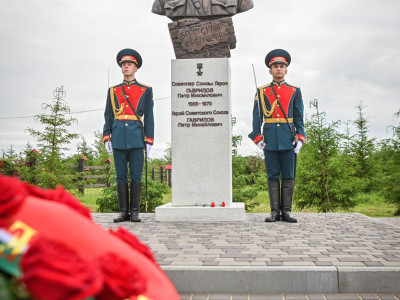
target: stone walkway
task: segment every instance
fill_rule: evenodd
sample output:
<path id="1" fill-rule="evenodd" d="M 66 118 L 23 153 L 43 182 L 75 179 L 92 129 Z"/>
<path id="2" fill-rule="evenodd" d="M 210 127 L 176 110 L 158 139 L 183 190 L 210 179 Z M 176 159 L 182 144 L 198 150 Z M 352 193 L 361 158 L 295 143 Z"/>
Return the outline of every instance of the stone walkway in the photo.
<path id="1" fill-rule="evenodd" d="M 267 214 L 247 214 L 245 223 L 234 222 L 222 223 L 190 223 L 184 222 L 163 223 L 155 222 L 155 214 L 141 214 L 142 222 L 138 223 L 125 222 L 118 225 L 112 221 L 116 214 L 93 214 L 93 219 L 104 228 L 115 228 L 121 225 L 133 233 L 151 248 L 160 266 L 313 266 L 378 267 L 400 267 L 400 226 L 385 220 L 375 219 L 356 213 L 343 214 L 339 213 L 316 214 L 308 213 L 297 213 L 298 223 L 293 224 L 284 222 L 268 223 L 263 222 Z"/>
<path id="2" fill-rule="evenodd" d="M 292 224 L 284 222 L 264 223 L 267 214 L 246 214 L 246 222 L 197 223 L 193 222 L 155 222 L 155 214 L 141 214 L 142 223 L 127 222 L 116 224 L 112 221 L 116 214 L 94 214 L 92 219 L 106 229 L 123 226 L 138 237 L 151 248 L 159 264 L 171 279 L 180 293 L 181 299 L 192 300 L 245 300 L 302 300 L 373 300 L 400 300 L 400 218 L 382 218 L 376 219 L 355 213 L 297 213 L 298 223 Z"/>

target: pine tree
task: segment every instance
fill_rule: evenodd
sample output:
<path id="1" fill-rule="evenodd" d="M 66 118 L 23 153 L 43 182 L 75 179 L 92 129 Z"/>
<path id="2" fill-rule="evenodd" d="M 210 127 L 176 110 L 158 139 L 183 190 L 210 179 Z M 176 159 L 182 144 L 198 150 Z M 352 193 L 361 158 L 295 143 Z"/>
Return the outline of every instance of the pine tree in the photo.
<path id="1" fill-rule="evenodd" d="M 20 166 L 21 161 L 20 157 L 13 147 L 13 145 L 10 145 L 10 148 L 5 151 L 3 149 L 3 155 L 2 153 L 3 159 L 3 165 L 1 171 L 2 174 L 12 176 L 19 175 L 18 170 Z"/>
<path id="2" fill-rule="evenodd" d="M 94 153 L 93 149 L 89 146 L 85 138 L 86 137 L 81 136 L 81 142 L 77 144 L 77 150 L 78 154 L 80 154 L 84 155 L 87 159 L 86 165 L 87 164 L 91 165 L 93 163 L 94 159 Z"/>
<path id="3" fill-rule="evenodd" d="M 345 132 L 346 133 L 342 134 L 342 141 L 340 145 L 341 150 L 344 155 L 348 155 L 349 157 L 352 153 L 351 152 L 351 139 L 352 139 L 350 127 L 350 122 L 344 122 L 345 126 Z"/>
<path id="4" fill-rule="evenodd" d="M 25 163 L 23 167 L 21 167 L 20 172 L 24 181 L 34 184 L 36 184 L 36 178 L 38 173 L 39 173 L 37 164 L 38 160 L 38 158 L 40 155 L 39 153 L 34 151 L 32 145 L 28 141 L 24 149 L 23 154 L 25 159 Z"/>
<path id="5" fill-rule="evenodd" d="M 240 135 L 233 135 L 233 133 L 232 134 L 232 153 L 235 158 L 238 154 L 237 150 L 238 146 L 240 146 L 242 140 L 242 136 Z M 236 124 L 236 117 L 232 117 L 231 122 L 231 126 L 233 132 L 233 129 L 233 128 Z"/>
<path id="6" fill-rule="evenodd" d="M 172 146 L 169 142 L 167 145 L 167 147 L 164 151 L 164 156 L 163 158 L 166 163 L 170 165 L 172 162 Z"/>
<path id="7" fill-rule="evenodd" d="M 42 109 L 51 111 L 47 114 L 45 113 L 35 116 L 35 120 L 37 120 L 44 125 L 44 130 L 42 131 L 31 128 L 27 128 L 27 131 L 38 140 L 38 149 L 41 155 L 42 170 L 43 170 L 38 179 L 38 184 L 43 187 L 48 188 L 55 188 L 57 184 L 62 183 L 66 186 L 69 181 L 67 175 L 69 172 L 62 159 L 63 151 L 70 149 L 67 146 L 73 141 L 71 140 L 78 138 L 79 134 L 67 132 L 69 127 L 78 121 L 75 118 L 66 116 L 70 113 L 70 109 L 65 100 L 66 94 L 62 87 L 56 89 L 54 92 L 54 97 L 51 104 L 42 103 Z"/>
<path id="8" fill-rule="evenodd" d="M 374 152 L 374 139 L 368 139 L 368 119 L 365 117 L 364 112 L 365 107 L 362 101 L 356 106 L 357 112 L 357 116 L 356 120 L 352 122 L 356 127 L 357 133 L 352 136 L 350 144 L 351 150 L 350 150 L 355 159 L 357 168 L 357 177 L 358 177 L 364 180 L 363 185 L 364 186 L 363 191 L 370 191 L 372 186 L 372 178 L 374 173 L 374 166 L 372 157 Z"/>
<path id="9" fill-rule="evenodd" d="M 113 154 L 108 154 L 104 145 L 103 136 L 102 132 L 98 130 L 94 132 L 95 140 L 93 145 L 92 145 L 94 150 L 93 152 L 94 160 L 94 164 L 97 165 L 102 165 L 109 158 L 113 158 Z"/>
<path id="10" fill-rule="evenodd" d="M 295 203 L 297 207 L 301 209 L 310 208 L 315 208 L 319 211 L 324 212 L 335 211 L 339 209 L 343 209 L 347 210 L 355 206 L 353 198 L 357 192 L 357 184 L 356 180 L 353 176 L 355 172 L 346 156 L 341 154 L 339 150 L 339 145 L 341 141 L 341 136 L 338 130 L 339 120 L 328 124 L 324 112 L 319 112 L 318 101 L 315 100 L 309 103 L 316 111 L 305 123 L 307 135 L 307 140 L 299 154 L 296 179 L 295 196 Z"/>
<path id="11" fill-rule="evenodd" d="M 391 139 L 386 139 L 382 141 L 381 145 L 381 149 L 380 153 L 382 158 L 382 165 L 384 176 L 382 193 L 389 202 L 394 203 L 397 207 L 396 215 L 400 215 L 400 149 L 400 123 L 396 126 L 391 126 L 392 132 L 393 134 Z M 400 109 L 395 114 L 396 119 L 400 119 Z"/>

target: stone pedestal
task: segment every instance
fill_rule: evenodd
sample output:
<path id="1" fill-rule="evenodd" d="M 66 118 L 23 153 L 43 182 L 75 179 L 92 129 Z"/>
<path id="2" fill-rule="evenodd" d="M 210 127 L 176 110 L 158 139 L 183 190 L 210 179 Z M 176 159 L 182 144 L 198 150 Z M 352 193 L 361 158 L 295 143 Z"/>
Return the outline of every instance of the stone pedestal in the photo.
<path id="1" fill-rule="evenodd" d="M 244 221 L 244 203 L 232 203 L 232 149 L 231 124 L 230 73 L 229 58 L 213 58 L 209 59 L 186 59 L 172 60 L 171 97 L 172 169 L 172 203 L 156 208 L 156 221 Z M 216 207 L 211 207 L 213 202 Z"/>
<path id="2" fill-rule="evenodd" d="M 230 57 L 230 49 L 234 49 L 236 46 L 236 39 L 232 19 L 231 17 L 225 17 L 223 18 L 207 19 L 187 18 L 177 21 L 168 24 L 169 30 L 175 53 L 176 59 L 199 58 L 219 58 Z"/>

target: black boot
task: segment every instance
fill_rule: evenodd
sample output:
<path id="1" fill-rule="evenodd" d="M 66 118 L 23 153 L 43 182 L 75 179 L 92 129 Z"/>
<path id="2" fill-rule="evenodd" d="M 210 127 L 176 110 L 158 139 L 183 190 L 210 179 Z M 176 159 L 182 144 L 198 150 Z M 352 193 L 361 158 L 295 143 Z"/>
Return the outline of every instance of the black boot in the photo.
<path id="1" fill-rule="evenodd" d="M 139 217 L 140 206 L 141 194 L 141 182 L 131 182 L 131 204 L 130 202 L 131 219 L 129 219 L 133 222 L 141 222 L 141 220 Z"/>
<path id="2" fill-rule="evenodd" d="M 282 189 L 281 193 L 282 201 L 281 209 L 282 213 L 282 221 L 284 221 L 292 223 L 296 223 L 297 219 L 294 218 L 291 213 L 294 188 L 294 180 L 283 180 L 282 183 Z"/>
<path id="3" fill-rule="evenodd" d="M 270 203 L 271 211 L 270 217 L 265 218 L 265 222 L 273 222 L 280 221 L 280 185 L 279 180 L 275 180 L 273 181 L 269 181 L 267 182 L 268 186 L 268 190 Z"/>
<path id="4" fill-rule="evenodd" d="M 119 215 L 116 219 L 112 220 L 116 223 L 120 222 L 129 221 L 130 217 L 129 211 L 128 206 L 129 208 L 129 196 L 128 183 L 123 183 L 125 184 L 117 184 L 118 201 L 119 205 Z"/>

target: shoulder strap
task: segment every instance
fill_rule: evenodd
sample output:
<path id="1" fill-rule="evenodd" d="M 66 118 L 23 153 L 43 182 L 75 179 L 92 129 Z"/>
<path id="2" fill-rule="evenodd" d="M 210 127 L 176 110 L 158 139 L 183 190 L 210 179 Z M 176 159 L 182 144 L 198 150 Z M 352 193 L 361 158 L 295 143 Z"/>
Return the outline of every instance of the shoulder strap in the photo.
<path id="1" fill-rule="evenodd" d="M 191 0 L 192 4 L 193 3 L 197 10 L 200 16 L 205 16 L 205 13 L 200 3 L 199 4 L 199 0 Z"/>
<path id="2" fill-rule="evenodd" d="M 280 106 L 285 118 L 287 122 L 287 124 L 289 128 L 293 135 L 294 140 L 297 142 L 297 137 L 295 133 L 295 129 L 291 126 L 286 114 L 283 107 L 280 102 L 279 98 L 277 96 L 276 92 L 274 88 L 275 85 L 272 81 L 272 89 L 277 102 L 279 106 Z"/>

